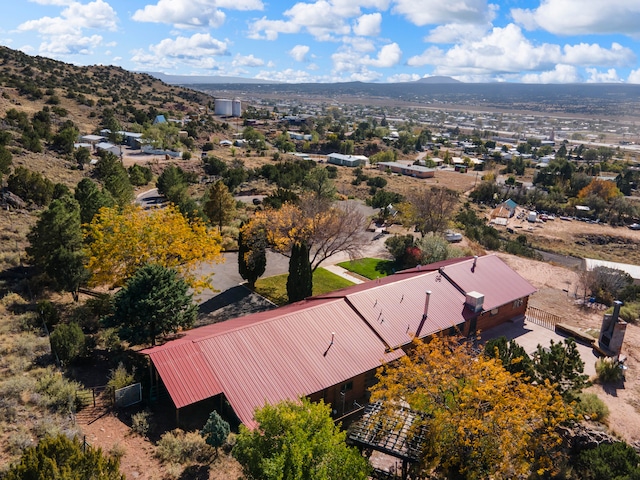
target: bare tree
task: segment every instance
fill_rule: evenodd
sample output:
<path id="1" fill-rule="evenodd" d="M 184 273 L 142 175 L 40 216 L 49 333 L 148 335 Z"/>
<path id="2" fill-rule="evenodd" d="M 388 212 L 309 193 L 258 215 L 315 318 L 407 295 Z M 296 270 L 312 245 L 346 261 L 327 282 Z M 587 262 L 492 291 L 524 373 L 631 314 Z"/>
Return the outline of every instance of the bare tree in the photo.
<path id="1" fill-rule="evenodd" d="M 426 188 L 411 192 L 407 197 L 412 208 L 411 209 L 410 215 L 417 230 L 421 233 L 423 237 L 430 232 L 441 232 L 445 230 L 458 203 L 458 193 L 450 189 L 443 187 L 433 187 L 429 189 Z"/>

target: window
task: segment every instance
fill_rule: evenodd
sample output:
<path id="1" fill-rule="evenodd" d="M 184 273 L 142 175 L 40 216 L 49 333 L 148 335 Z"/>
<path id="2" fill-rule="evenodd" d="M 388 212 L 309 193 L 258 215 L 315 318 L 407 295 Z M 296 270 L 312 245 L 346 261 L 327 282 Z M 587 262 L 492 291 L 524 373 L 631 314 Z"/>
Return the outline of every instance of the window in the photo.
<path id="1" fill-rule="evenodd" d="M 341 390 L 341 392 L 345 392 L 350 391 L 353 389 L 353 382 L 351 381 L 348 382 L 342 385 Z"/>
<path id="2" fill-rule="evenodd" d="M 523 304 L 523 299 L 522 298 L 515 300 L 513 303 L 513 309 L 521 307 Z"/>

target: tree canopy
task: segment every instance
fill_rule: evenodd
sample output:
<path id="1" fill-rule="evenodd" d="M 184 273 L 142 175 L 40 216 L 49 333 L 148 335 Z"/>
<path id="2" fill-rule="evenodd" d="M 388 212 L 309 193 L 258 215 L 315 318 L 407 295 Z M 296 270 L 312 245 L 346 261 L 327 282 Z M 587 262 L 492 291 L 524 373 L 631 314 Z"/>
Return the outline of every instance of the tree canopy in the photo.
<path id="1" fill-rule="evenodd" d="M 119 337 L 135 345 L 146 343 L 154 345 L 157 337 L 171 333 L 175 333 L 182 329 L 191 327 L 195 321 L 197 314 L 197 307 L 192 300 L 192 294 L 188 293 L 189 286 L 178 274 L 176 270 L 156 264 L 147 264 L 138 269 L 119 292 L 114 296 L 114 309 L 113 314 L 105 319 L 105 325 L 109 327 L 115 327 L 119 329 Z"/>
<path id="2" fill-rule="evenodd" d="M 424 445 L 422 467 L 424 471 L 434 471 L 443 478 L 481 479 L 486 478 L 515 478 L 533 471 L 544 472 L 553 468 L 556 455 L 560 455 L 558 426 L 573 414 L 556 390 L 547 381 L 535 386 L 506 371 L 498 360 L 473 354 L 471 345 L 452 337 L 437 337 L 426 343 L 417 340 L 412 352 L 395 363 L 387 366 L 378 375 L 379 383 L 372 388 L 372 401 L 381 401 L 391 409 L 396 402 L 406 402 L 412 409 L 423 413 L 430 440 Z"/>
<path id="3" fill-rule="evenodd" d="M 183 216 L 174 205 L 170 205 L 165 208 L 150 211 L 146 211 L 136 206 L 128 206 L 121 210 L 116 208 L 103 208 L 93 219 L 87 229 L 89 257 L 88 269 L 93 273 L 92 283 L 100 284 L 122 285 L 138 268 L 147 263 L 156 263 L 168 268 L 176 268 L 193 288 L 199 289 L 210 286 L 209 278 L 198 278 L 194 271 L 202 262 L 221 261 L 221 237 L 217 232 L 208 230 L 205 224 L 197 218 L 190 221 Z"/>
<path id="4" fill-rule="evenodd" d="M 27 249 L 27 253 L 33 263 L 38 266 L 54 281 L 57 288 L 71 292 L 77 299 L 77 291 L 80 285 L 88 280 L 89 275 L 85 267 L 86 259 L 83 243 L 80 220 L 80 208 L 77 201 L 71 197 L 66 195 L 58 199 L 54 200 L 42 214 L 27 236 L 30 245 Z"/>
<path id="5" fill-rule="evenodd" d="M 235 216 L 235 201 L 228 188 L 222 180 L 217 180 L 210 188 L 207 193 L 207 199 L 204 205 L 204 211 L 212 224 L 216 224 L 221 232 L 223 225 L 231 221 Z"/>
<path id="6" fill-rule="evenodd" d="M 255 430 L 251 430 L 242 425 L 232 454 L 240 463 L 246 476 L 252 480 L 366 480 L 370 469 L 367 462 L 354 447 L 348 447 L 345 442 L 346 434 L 333 421 L 330 415 L 330 407 L 322 402 L 314 403 L 303 397 L 299 402 L 285 401 L 275 405 L 267 405 L 256 411 L 255 416 L 258 426 Z"/>
<path id="7" fill-rule="evenodd" d="M 4 479 L 9 480 L 42 479 L 71 480 L 123 480 L 126 478 L 119 471 L 120 461 L 115 457 L 103 455 L 102 451 L 91 446 L 83 447 L 77 439 L 72 440 L 63 435 L 59 435 L 55 437 L 45 437 L 34 447 L 28 447 L 24 452 L 19 462 L 10 468 Z"/>

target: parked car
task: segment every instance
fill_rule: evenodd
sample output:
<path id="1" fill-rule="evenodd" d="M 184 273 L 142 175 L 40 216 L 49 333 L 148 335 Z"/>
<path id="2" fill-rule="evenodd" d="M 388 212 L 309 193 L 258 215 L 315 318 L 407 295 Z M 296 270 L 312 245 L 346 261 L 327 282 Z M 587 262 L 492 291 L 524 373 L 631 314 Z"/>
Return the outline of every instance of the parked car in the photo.
<path id="1" fill-rule="evenodd" d="M 628 226 L 628 228 L 632 230 L 640 230 L 640 224 L 638 223 L 634 223 Z"/>
<path id="2" fill-rule="evenodd" d="M 455 243 L 462 241 L 463 237 L 460 233 L 453 232 L 449 232 L 445 234 L 445 238 L 448 242 Z"/>

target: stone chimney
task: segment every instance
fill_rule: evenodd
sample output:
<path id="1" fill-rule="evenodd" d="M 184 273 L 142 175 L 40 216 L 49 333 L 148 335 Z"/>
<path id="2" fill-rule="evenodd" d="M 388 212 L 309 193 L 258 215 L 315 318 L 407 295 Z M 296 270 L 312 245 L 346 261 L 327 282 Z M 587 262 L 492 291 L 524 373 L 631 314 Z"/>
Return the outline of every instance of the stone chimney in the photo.
<path id="1" fill-rule="evenodd" d="M 624 303 L 620 301 L 615 301 L 613 313 L 604 315 L 600 331 L 599 342 L 599 346 L 605 351 L 616 357 L 620 355 L 626 331 L 627 323 L 620 319 L 619 318 L 620 308 Z"/>

